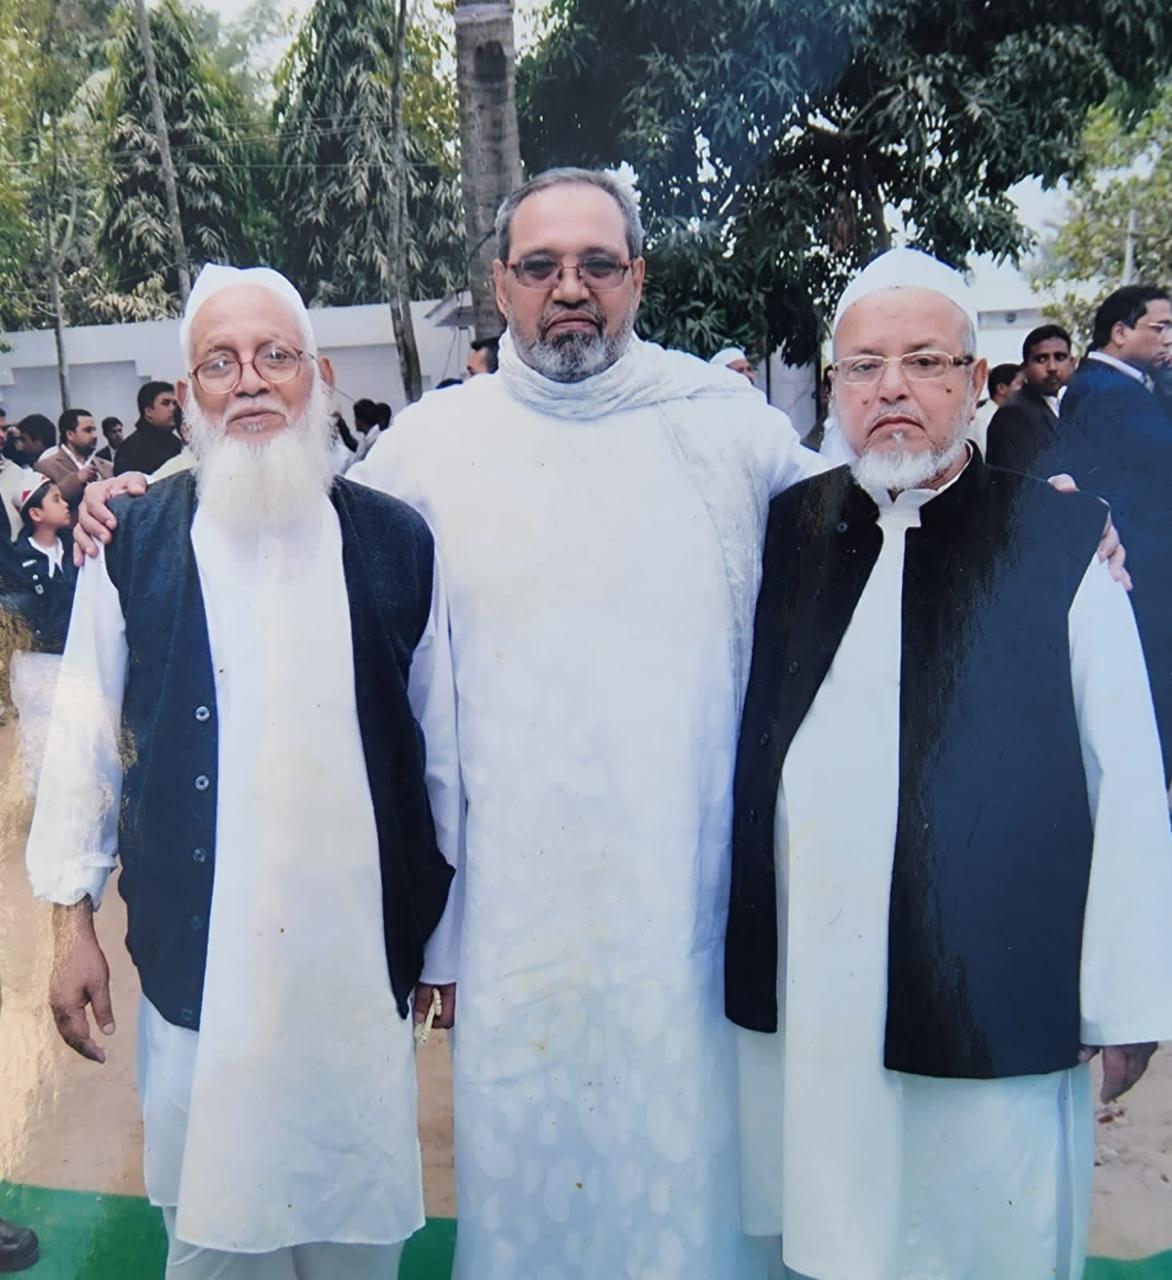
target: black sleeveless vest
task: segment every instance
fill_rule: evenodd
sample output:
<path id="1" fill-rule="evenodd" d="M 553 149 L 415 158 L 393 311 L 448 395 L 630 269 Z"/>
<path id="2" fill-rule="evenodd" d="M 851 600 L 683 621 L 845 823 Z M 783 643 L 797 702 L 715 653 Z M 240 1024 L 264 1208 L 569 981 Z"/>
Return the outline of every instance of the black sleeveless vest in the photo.
<path id="1" fill-rule="evenodd" d="M 218 724 L 207 624 L 190 532 L 196 504 L 194 475 L 189 472 L 160 481 L 142 498 L 114 501 L 119 530 L 106 551 L 107 569 L 121 599 L 129 655 L 122 714 L 124 775 L 119 828 L 120 890 L 128 906 L 128 946 L 148 998 L 170 1023 L 192 1029 L 199 1027 L 215 861 Z M 395 499 L 351 482 L 336 481 L 330 496 L 339 518 L 353 641 L 356 703 L 377 830 L 383 893 L 382 911 L 389 979 L 402 1017 L 422 968 L 424 944 L 443 913 L 452 870 L 438 849 L 424 782 L 424 745 L 406 694 L 411 659 L 430 612 L 434 556 L 431 534 L 420 515 Z M 313 625 L 313 600 L 306 600 L 306 625 Z"/>
<path id="2" fill-rule="evenodd" d="M 1042 483 L 988 467 L 975 455 L 956 483 L 921 509 L 921 528 L 907 531 L 903 582 L 899 806 L 890 901 L 885 1066 L 930 1077 L 989 1078 L 1049 1072 L 1075 1065 L 1080 1044 L 1079 967 L 1093 835 L 1071 681 L 1067 613 L 1102 532 L 1106 508 L 1090 497 L 1058 494 Z M 771 505 L 736 776 L 732 884 L 726 947 L 726 1009 L 731 1020 L 751 1030 L 776 1031 L 778 954 L 773 817 L 785 756 L 828 671 L 882 547 L 876 505 L 843 468 L 793 487 Z M 841 733 L 868 733 L 867 706 L 860 705 L 857 723 L 841 725 Z M 842 778 L 843 804 L 850 804 L 851 778 Z"/>

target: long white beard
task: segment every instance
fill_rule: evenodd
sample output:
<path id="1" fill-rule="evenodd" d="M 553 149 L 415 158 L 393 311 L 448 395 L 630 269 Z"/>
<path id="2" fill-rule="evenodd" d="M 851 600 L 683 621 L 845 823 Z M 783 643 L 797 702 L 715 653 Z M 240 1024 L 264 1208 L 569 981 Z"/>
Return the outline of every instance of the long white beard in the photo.
<path id="1" fill-rule="evenodd" d="M 291 526 L 311 512 L 317 499 L 330 490 L 333 479 L 330 421 L 332 391 L 316 373 L 305 410 L 280 433 L 257 442 L 225 435 L 222 425 L 209 417 L 192 397 L 184 411 L 190 446 L 197 459 L 197 490 L 201 508 L 219 524 L 237 534 Z"/>
<path id="2" fill-rule="evenodd" d="M 938 446 L 926 451 L 913 451 L 900 444 L 896 447 L 866 450 L 852 462 L 851 469 L 856 482 L 865 489 L 885 489 L 892 492 L 901 492 L 923 487 L 932 480 L 948 471 L 965 453 L 967 418 L 958 417 L 956 433 L 950 444 Z"/>

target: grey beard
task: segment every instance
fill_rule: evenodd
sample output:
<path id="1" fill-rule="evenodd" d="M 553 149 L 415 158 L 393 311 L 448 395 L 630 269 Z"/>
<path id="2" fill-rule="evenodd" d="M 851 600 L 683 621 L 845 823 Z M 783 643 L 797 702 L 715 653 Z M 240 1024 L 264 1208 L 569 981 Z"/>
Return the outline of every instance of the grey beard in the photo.
<path id="1" fill-rule="evenodd" d="M 510 329 L 518 355 L 525 363 L 550 380 L 565 383 L 576 383 L 600 374 L 617 362 L 626 351 L 633 331 L 634 308 L 614 334 L 575 331 L 563 335 L 553 343 L 544 341 L 538 334 L 531 339 L 521 336 L 510 317 Z"/>
<path id="2" fill-rule="evenodd" d="M 960 459 L 966 448 L 966 421 L 962 420 L 957 434 L 950 444 L 939 446 L 927 451 L 908 451 L 903 448 L 865 451 L 851 463 L 852 473 L 857 483 L 865 489 L 885 489 L 891 492 L 901 492 L 922 487 L 947 471 Z"/>

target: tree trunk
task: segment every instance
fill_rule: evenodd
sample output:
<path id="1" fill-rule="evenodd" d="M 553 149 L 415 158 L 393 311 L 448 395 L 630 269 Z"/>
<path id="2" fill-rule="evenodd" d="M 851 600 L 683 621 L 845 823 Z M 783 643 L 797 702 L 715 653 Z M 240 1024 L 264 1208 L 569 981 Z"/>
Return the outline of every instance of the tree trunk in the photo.
<path id="1" fill-rule="evenodd" d="M 391 185 L 393 214 L 388 255 L 388 288 L 393 331 L 405 398 L 409 403 L 418 400 L 422 393 L 421 369 L 410 304 L 406 243 L 406 146 L 402 118 L 403 74 L 408 0 L 398 0 L 397 6 L 391 103 L 392 170 L 388 177 Z"/>
<path id="2" fill-rule="evenodd" d="M 68 369 L 65 352 L 64 333 L 65 324 L 60 286 L 60 269 L 55 253 L 50 258 L 48 269 L 58 372 L 61 407 L 62 414 L 72 407 L 70 400 Z"/>
<path id="3" fill-rule="evenodd" d="M 455 13 L 461 149 L 461 174 L 465 211 L 469 277 L 472 295 L 476 338 L 496 337 L 504 323 L 496 307 L 490 266 L 495 256 L 494 219 L 501 201 L 522 183 L 515 95 L 515 59 L 512 0 L 457 0 Z"/>
<path id="4" fill-rule="evenodd" d="M 153 122 L 160 152 L 160 160 L 164 183 L 169 229 L 178 277 L 180 300 L 185 306 L 191 287 L 189 263 L 184 240 L 179 208 L 175 172 L 170 148 L 167 122 L 157 73 L 153 44 L 145 0 L 136 0 L 138 27 L 149 95 L 151 99 Z"/>

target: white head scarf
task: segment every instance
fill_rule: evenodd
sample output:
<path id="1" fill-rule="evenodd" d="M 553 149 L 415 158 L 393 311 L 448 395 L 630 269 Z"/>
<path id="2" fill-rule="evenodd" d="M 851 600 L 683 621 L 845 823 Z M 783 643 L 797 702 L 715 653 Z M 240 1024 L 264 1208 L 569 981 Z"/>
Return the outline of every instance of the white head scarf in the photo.
<path id="1" fill-rule="evenodd" d="M 978 324 L 978 315 L 974 295 L 961 274 L 930 255 L 914 249 L 898 248 L 884 253 L 869 263 L 844 291 L 835 313 L 832 333 L 836 333 L 846 310 L 862 298 L 878 291 L 897 288 L 913 288 L 929 290 L 943 295 L 962 311 L 970 323 L 975 334 Z"/>
<path id="2" fill-rule="evenodd" d="M 180 346 L 186 361 L 189 353 L 188 345 L 192 323 L 200 308 L 215 295 L 227 289 L 245 286 L 263 287 L 273 293 L 293 311 L 297 318 L 307 353 L 316 356 L 317 346 L 310 321 L 308 309 L 296 287 L 282 274 L 270 268 L 258 267 L 243 269 L 217 264 L 209 264 L 202 269 L 190 293 L 180 324 Z"/>
<path id="3" fill-rule="evenodd" d="M 709 364 L 719 367 L 726 368 L 735 361 L 742 360 L 747 361 L 747 357 L 743 350 L 735 347 L 728 347 L 718 352 L 710 359 Z"/>

